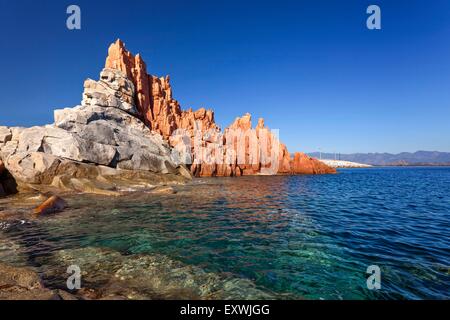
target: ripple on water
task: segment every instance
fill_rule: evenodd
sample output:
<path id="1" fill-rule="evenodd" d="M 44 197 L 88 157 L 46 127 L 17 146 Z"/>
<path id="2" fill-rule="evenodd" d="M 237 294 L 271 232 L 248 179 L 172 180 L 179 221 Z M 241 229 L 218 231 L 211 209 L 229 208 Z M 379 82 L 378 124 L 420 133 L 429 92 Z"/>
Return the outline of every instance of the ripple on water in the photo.
<path id="1" fill-rule="evenodd" d="M 173 195 L 157 195 L 134 193 L 118 198 L 79 195 L 68 198 L 70 209 L 61 214 L 28 223 L 11 225 L 0 232 L 7 242 L 0 246 L 0 259 L 10 258 L 20 253 L 25 259 L 17 262 L 46 266 L 46 280 L 57 286 L 63 265 L 80 258 L 89 272 L 87 282 L 109 294 L 116 294 L 121 290 L 136 298 L 155 297 L 159 294 L 167 298 L 176 296 L 210 298 L 252 297 L 345 299 L 426 298 L 449 298 L 450 276 L 450 241 L 447 233 L 450 228 L 450 168 L 381 168 L 374 169 L 343 170 L 337 175 L 317 176 L 220 178 L 196 180 L 191 186 L 177 186 L 178 193 Z M 382 290 L 373 293 L 366 288 L 366 268 L 374 263 L 382 269 Z M 164 291 L 162 283 L 171 290 Z M 14 210 L 25 210 L 15 206 Z"/>

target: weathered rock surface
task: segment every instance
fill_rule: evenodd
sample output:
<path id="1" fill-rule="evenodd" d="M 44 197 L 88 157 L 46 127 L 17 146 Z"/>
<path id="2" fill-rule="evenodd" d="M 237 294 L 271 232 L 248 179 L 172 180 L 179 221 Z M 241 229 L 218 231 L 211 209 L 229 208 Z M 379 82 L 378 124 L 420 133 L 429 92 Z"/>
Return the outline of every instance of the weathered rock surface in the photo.
<path id="1" fill-rule="evenodd" d="M 202 108 L 196 111 L 191 109 L 183 110 L 173 96 L 169 77 L 156 77 L 147 73 L 147 67 L 140 55 L 133 56 L 119 39 L 110 46 L 107 59 L 98 81 L 87 79 L 84 84 L 83 100 L 79 106 L 54 111 L 54 124 L 30 128 L 10 127 L 0 127 L 0 196 L 13 193 L 15 181 L 22 188 L 44 189 L 51 188 L 116 195 L 130 183 L 144 187 L 161 183 L 186 181 L 192 176 L 236 176 L 262 174 L 308 174 L 331 173 L 336 172 L 315 159 L 299 154 L 292 159 L 287 149 L 265 125 L 263 119 L 259 119 L 257 126 L 253 129 L 250 113 L 241 117 L 223 131 L 215 123 L 213 111 Z"/>
<path id="2" fill-rule="evenodd" d="M 105 68 L 120 70 L 130 78 L 137 89 L 137 96 L 136 103 L 140 117 L 148 127 L 162 135 L 169 143 L 183 154 L 182 159 L 191 163 L 191 172 L 196 176 L 235 176 L 261 174 L 300 174 L 335 173 L 334 169 L 325 167 L 320 163 L 311 158 L 292 159 L 285 145 L 281 144 L 278 140 L 264 125 L 264 120 L 260 119 L 256 128 L 252 130 L 251 116 L 247 114 L 235 120 L 233 124 L 223 132 L 215 123 L 213 111 L 202 108 L 196 111 L 189 109 L 183 112 L 178 101 L 173 98 L 172 90 L 169 77 L 157 77 L 147 73 L 147 66 L 139 54 L 135 56 L 128 51 L 121 40 L 118 40 L 109 47 Z"/>
<path id="3" fill-rule="evenodd" d="M 101 72 L 100 81 L 86 80 L 82 104 L 74 108 L 54 110 L 55 124 L 29 128 L 14 128 L 0 127 L 0 159 L 5 168 L 16 180 L 20 184 L 41 188 L 46 185 L 61 189 L 108 194 L 115 195 L 120 187 L 127 184 L 129 178 L 142 182 L 142 186 L 151 183 L 181 182 L 191 178 L 185 166 L 175 163 L 171 158 L 171 147 L 158 133 L 152 132 L 137 116 L 137 110 L 134 104 L 135 89 L 133 84 L 121 71 L 106 69 Z M 4 192 L 0 188 L 0 194 Z"/>
<path id="4" fill-rule="evenodd" d="M 14 267 L 0 262 L 0 300 L 77 300 L 77 298 L 71 294 L 62 290 L 51 290 L 44 287 L 37 272 L 30 268 L 22 267 Z"/>
<path id="5" fill-rule="evenodd" d="M 15 268 L 4 264 L 0 264 L 0 300 L 46 300 L 57 299 L 57 296 L 50 290 L 44 288 L 36 272 L 27 268 Z"/>
<path id="6" fill-rule="evenodd" d="M 233 277 L 229 275 L 207 272 L 197 266 L 187 265 L 163 255 L 123 255 L 116 251 L 105 248 L 86 247 L 88 248 L 73 249 L 56 251 L 50 259 L 51 267 L 44 268 L 45 278 L 59 279 L 64 274 L 68 265 L 77 264 L 82 272 L 82 289 L 74 294 L 84 299 L 104 299 L 108 300 L 123 299 L 255 299 L 276 299 L 281 297 L 274 294 L 259 290 L 251 280 Z M 63 278 L 57 282 L 65 282 Z"/>
<path id="7" fill-rule="evenodd" d="M 6 127 L 0 126 L 0 147 L 4 146 L 6 143 L 12 139 L 12 133 L 10 129 Z"/>
<path id="8" fill-rule="evenodd" d="M 12 194 L 17 193 L 17 185 L 14 178 L 13 177 L 6 169 L 5 165 L 1 159 L 0 157 L 0 197 L 1 197 Z"/>
<path id="9" fill-rule="evenodd" d="M 82 105 L 98 106 L 105 107 L 112 107 L 120 109 L 134 115 L 139 115 L 134 104 L 135 88 L 132 82 L 123 74 L 115 70 L 105 69 L 100 74 L 100 81 L 94 81 L 90 79 L 85 81 Z"/>
<path id="10" fill-rule="evenodd" d="M 298 174 L 319 174 L 334 173 L 336 172 L 334 168 L 332 168 L 318 160 L 310 157 L 303 153 L 297 152 L 291 161 L 291 169 L 293 173 Z"/>

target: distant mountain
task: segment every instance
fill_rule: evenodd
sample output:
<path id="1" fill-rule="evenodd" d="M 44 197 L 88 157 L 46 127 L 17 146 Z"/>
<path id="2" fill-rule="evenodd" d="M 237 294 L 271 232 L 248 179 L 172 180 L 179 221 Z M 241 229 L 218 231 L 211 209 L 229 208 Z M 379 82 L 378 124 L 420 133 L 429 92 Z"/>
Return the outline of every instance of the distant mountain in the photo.
<path id="1" fill-rule="evenodd" d="M 405 152 L 397 154 L 383 153 L 365 153 L 343 154 L 336 154 L 336 158 L 342 160 L 373 165 L 450 165 L 450 152 L 426 151 L 418 151 L 413 153 Z M 335 153 L 322 153 L 322 159 L 335 159 Z M 320 153 L 318 152 L 309 153 L 310 157 L 320 158 Z"/>

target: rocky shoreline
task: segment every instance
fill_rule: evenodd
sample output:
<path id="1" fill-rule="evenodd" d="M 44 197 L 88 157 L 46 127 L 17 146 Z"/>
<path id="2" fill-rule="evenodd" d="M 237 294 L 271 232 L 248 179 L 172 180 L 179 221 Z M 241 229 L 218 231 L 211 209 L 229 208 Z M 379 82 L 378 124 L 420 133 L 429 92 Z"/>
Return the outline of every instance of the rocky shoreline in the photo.
<path id="1" fill-rule="evenodd" d="M 182 111 L 178 102 L 173 97 L 168 77 L 160 78 L 148 74 L 145 63 L 139 55 L 134 56 L 126 50 L 123 42 L 119 40 L 110 46 L 107 59 L 98 81 L 89 79 L 85 81 L 82 103 L 78 106 L 54 111 L 54 124 L 29 128 L 15 127 L 0 127 L 0 196 L 26 190 L 45 192 L 73 191 L 111 195 L 119 195 L 123 190 L 145 188 L 163 184 L 186 183 L 194 176 L 235 176 L 265 174 L 312 174 L 335 173 L 334 169 L 302 153 L 296 153 L 292 159 L 287 149 L 264 124 L 264 120 L 260 119 L 256 128 L 252 129 L 251 118 L 249 114 L 237 119 L 231 126 L 222 132 L 215 123 L 213 110 Z"/>
<path id="2" fill-rule="evenodd" d="M 253 129 L 250 114 L 244 115 L 223 131 L 215 124 L 213 111 L 202 108 L 194 112 L 190 109 L 184 111 L 173 97 L 168 77 L 158 78 L 147 73 L 146 66 L 140 55 L 133 56 L 119 39 L 109 49 L 107 60 L 98 80 L 85 80 L 81 104 L 72 108 L 54 110 L 54 123 L 30 128 L 0 126 L 0 200 L 8 202 L 8 207 L 0 206 L 0 230 L 11 225 L 27 223 L 39 217 L 64 210 L 68 205 L 64 198 L 69 195 L 81 193 L 108 197 L 140 192 L 164 195 L 177 193 L 175 186 L 188 183 L 195 177 L 260 175 L 313 174 L 335 173 L 334 169 L 302 153 L 296 153 L 292 158 L 287 149 L 265 125 L 262 118 Z M 247 298 L 239 294 L 239 288 L 246 286 L 246 292 L 254 297 L 269 300 L 272 296 L 240 281 L 221 279 L 215 275 L 159 257 L 162 263 L 148 256 L 125 257 L 116 252 L 106 252 L 111 258 L 110 265 L 117 266 L 108 276 L 109 288 L 93 283 L 98 290 L 74 293 L 47 287 L 42 283 L 41 275 L 48 271 L 0 263 L 0 299 L 64 299 L 181 298 Z M 96 273 L 97 260 L 106 257 L 103 248 L 80 249 L 83 257 L 88 256 L 93 259 L 86 268 Z M 146 265 L 141 277 L 130 277 L 118 263 Z M 139 286 L 140 280 L 146 287 L 132 292 L 127 288 Z M 116 277 L 127 282 L 127 286 L 118 285 Z M 180 276 L 186 282 L 179 287 Z M 58 252 L 65 255 L 79 252 Z M 153 273 L 148 273 L 149 268 L 154 268 Z"/>

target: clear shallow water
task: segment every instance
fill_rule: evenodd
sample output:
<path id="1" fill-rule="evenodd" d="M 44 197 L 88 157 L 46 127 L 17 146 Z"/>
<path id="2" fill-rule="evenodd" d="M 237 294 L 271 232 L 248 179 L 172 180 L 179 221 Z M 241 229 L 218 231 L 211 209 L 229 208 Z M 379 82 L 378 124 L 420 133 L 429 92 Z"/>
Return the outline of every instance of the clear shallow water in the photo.
<path id="1" fill-rule="evenodd" d="M 194 274 L 205 272 L 229 279 L 238 279 L 237 286 L 241 291 L 250 290 L 249 284 L 278 298 L 337 299 L 450 299 L 450 168 L 373 168 L 369 169 L 343 169 L 338 175 L 223 178 L 199 179 L 191 185 L 179 187 L 176 195 L 156 195 L 137 193 L 118 198 L 79 195 L 68 198 L 71 208 L 63 213 L 44 219 L 4 224 L 0 232 L 4 245 L 0 247 L 0 259 L 20 265 L 28 264 L 36 266 L 45 274 L 48 282 L 54 284 L 55 255 L 68 250 L 97 247 L 113 249 L 124 257 L 155 257 L 160 256 L 195 268 Z M 378 265 L 381 269 L 381 291 L 371 291 L 366 288 L 366 270 L 369 265 Z M 113 254 L 110 260 L 102 260 L 91 265 L 90 273 L 103 272 L 117 257 Z M 77 252 L 76 260 L 86 252 Z M 139 282 L 145 288 L 146 279 Z M 247 297 L 260 297 L 252 293 Z M 159 269 L 161 273 L 171 271 Z M 134 266 L 143 264 L 127 263 Z M 176 281 L 178 275 L 170 280 Z"/>

